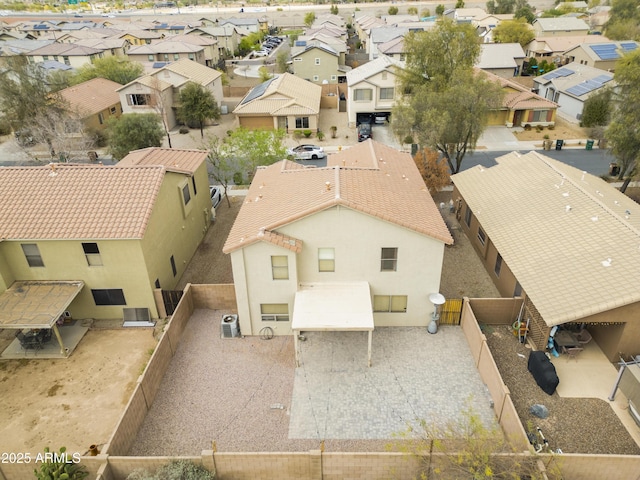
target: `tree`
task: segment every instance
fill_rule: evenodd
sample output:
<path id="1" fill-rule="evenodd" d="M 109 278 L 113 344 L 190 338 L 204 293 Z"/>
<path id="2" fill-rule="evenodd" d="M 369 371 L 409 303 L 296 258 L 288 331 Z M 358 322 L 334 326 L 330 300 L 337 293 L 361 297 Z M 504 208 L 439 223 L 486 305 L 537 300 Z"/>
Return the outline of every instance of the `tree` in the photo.
<path id="1" fill-rule="evenodd" d="M 637 164 L 640 154 L 640 50 L 636 50 L 625 55 L 617 62 L 614 76 L 617 86 L 613 94 L 613 102 L 614 106 L 611 116 L 611 121 L 605 133 L 606 139 L 610 142 L 613 155 L 617 158 L 620 168 L 619 179 L 626 179 L 620 191 L 624 192 L 629 182 L 637 173 Z"/>
<path id="2" fill-rule="evenodd" d="M 334 15 L 338 15 L 339 11 L 338 5 L 332 4 L 330 8 L 330 13 Z"/>
<path id="3" fill-rule="evenodd" d="M 431 12 L 430 9 L 426 8 L 422 10 L 420 15 L 421 15 L 422 18 L 430 17 L 431 16 Z"/>
<path id="4" fill-rule="evenodd" d="M 258 69 L 259 76 L 261 82 L 265 82 L 272 78 L 273 75 L 271 74 L 266 66 L 263 66 Z"/>
<path id="5" fill-rule="evenodd" d="M 528 448 L 523 442 L 509 441 L 498 426 L 487 427 L 473 410 L 469 408 L 462 411 L 462 419 L 456 422 L 450 422 L 443 425 L 438 422 L 429 422 L 423 419 L 415 426 L 400 434 L 401 441 L 397 445 L 398 449 L 413 455 L 418 459 L 420 466 L 419 478 L 435 478 L 443 480 L 463 479 L 478 480 L 526 480 L 561 479 L 561 473 L 553 458 L 542 466 L 537 455 L 523 452 Z"/>
<path id="6" fill-rule="evenodd" d="M 457 0 L 455 7 L 457 9 L 461 9 L 465 7 L 465 3 L 464 0 Z"/>
<path id="7" fill-rule="evenodd" d="M 516 10 L 514 14 L 514 18 L 517 19 L 523 18 L 531 25 L 536 18 L 534 9 L 527 3 L 524 4 L 516 7 Z"/>
<path id="8" fill-rule="evenodd" d="M 388 14 L 391 15 L 397 15 L 399 10 L 398 7 L 394 6 L 390 6 L 388 9 Z"/>
<path id="9" fill-rule="evenodd" d="M 108 124 L 108 139 L 109 151 L 115 160 L 121 160 L 131 151 L 149 147 L 158 147 L 162 145 L 163 130 L 160 124 L 161 121 L 158 114 L 153 113 L 146 114 L 125 114 L 118 118 L 112 118 Z"/>
<path id="10" fill-rule="evenodd" d="M 492 82 L 480 71 L 476 72 L 473 67 L 479 54 L 480 47 L 472 25 L 455 24 L 448 19 L 438 24 L 434 29 L 424 32 L 412 32 L 405 37 L 405 46 L 407 53 L 406 69 L 400 75 L 400 88 L 406 95 L 396 103 L 392 117 L 392 128 L 398 139 L 411 135 L 421 147 L 429 147 L 438 151 L 444 156 L 452 173 L 457 173 L 467 152 L 474 149 L 479 137 L 486 127 L 489 111 L 500 106 L 503 91 L 498 84 Z"/>
<path id="11" fill-rule="evenodd" d="M 435 12 L 437 16 L 442 16 L 445 10 L 445 8 L 443 4 L 438 4 L 436 7 Z"/>
<path id="12" fill-rule="evenodd" d="M 509 14 L 513 13 L 516 4 L 516 0 L 488 0 L 486 4 L 487 12 L 491 14 Z"/>
<path id="13" fill-rule="evenodd" d="M 200 84 L 193 82 L 188 82 L 186 86 L 180 91 L 180 105 L 177 112 L 178 118 L 189 126 L 195 125 L 200 128 L 201 137 L 204 138 L 203 128 L 207 120 L 216 120 L 220 118 L 221 114 L 217 101 L 211 91 L 206 89 Z"/>
<path id="14" fill-rule="evenodd" d="M 612 40 L 640 40 L 640 13 L 637 0 L 613 0 L 611 4 L 611 9 L 609 13 L 609 19 L 605 27 L 605 35 Z"/>
<path id="15" fill-rule="evenodd" d="M 286 157 L 286 148 L 282 143 L 286 134 L 285 130 L 251 130 L 241 127 L 230 133 L 228 137 L 222 140 L 216 137 L 210 140 L 208 144 L 203 147 L 210 151 L 208 159 L 211 165 L 210 176 L 219 184 L 223 186 L 226 195 L 228 185 L 236 179 L 240 179 L 243 183 L 251 178 L 257 166 L 272 164 Z M 227 204 L 230 205 L 227 197 Z"/>
<path id="16" fill-rule="evenodd" d="M 428 148 L 425 148 L 415 154 L 414 161 L 431 195 L 433 195 L 441 190 L 450 183 L 449 167 L 444 159 L 441 159 L 438 153 Z"/>
<path id="17" fill-rule="evenodd" d="M 144 68 L 140 63 L 131 61 L 125 58 L 116 56 L 110 56 L 108 57 L 96 59 L 93 63 L 82 66 L 72 78 L 73 84 L 81 83 L 96 78 L 104 78 L 115 82 L 124 85 L 132 81 L 141 76 L 144 72 Z"/>
<path id="18" fill-rule="evenodd" d="M 288 72 L 288 54 L 285 52 L 279 52 L 276 58 L 276 62 L 277 68 L 279 73 L 283 73 Z"/>
<path id="19" fill-rule="evenodd" d="M 315 22 L 316 18 L 316 16 L 314 12 L 309 12 L 305 15 L 304 20 L 304 22 L 307 27 L 311 27 L 311 25 Z"/>
<path id="20" fill-rule="evenodd" d="M 523 47 L 529 43 L 535 38 L 535 34 L 533 30 L 527 22 L 525 18 L 519 18 L 512 20 L 506 20 L 499 23 L 493 30 L 495 43 L 518 43 Z"/>
<path id="21" fill-rule="evenodd" d="M 417 7 L 409 7 L 407 11 L 409 15 L 416 15 L 418 14 L 418 10 Z"/>

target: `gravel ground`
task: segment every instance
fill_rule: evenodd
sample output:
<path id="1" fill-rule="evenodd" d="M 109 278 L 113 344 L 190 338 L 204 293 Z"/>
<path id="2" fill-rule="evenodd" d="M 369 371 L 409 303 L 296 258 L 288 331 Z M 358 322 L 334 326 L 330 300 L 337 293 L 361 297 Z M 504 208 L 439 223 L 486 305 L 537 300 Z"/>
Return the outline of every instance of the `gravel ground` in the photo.
<path id="1" fill-rule="evenodd" d="M 601 399 L 587 398 L 562 398 L 556 393 L 550 396 L 543 392 L 527 369 L 527 360 L 531 349 L 518 342 L 508 326 L 483 326 L 488 344 L 504 382 L 510 390 L 514 405 L 526 430 L 529 425 L 541 428 L 552 449 L 559 448 L 565 453 L 640 455 L 640 450 L 607 402 Z M 529 413 L 529 408 L 536 403 L 545 405 L 549 411 L 549 418 L 539 419 Z M 524 359 L 518 356 L 518 353 L 524 355 Z"/>

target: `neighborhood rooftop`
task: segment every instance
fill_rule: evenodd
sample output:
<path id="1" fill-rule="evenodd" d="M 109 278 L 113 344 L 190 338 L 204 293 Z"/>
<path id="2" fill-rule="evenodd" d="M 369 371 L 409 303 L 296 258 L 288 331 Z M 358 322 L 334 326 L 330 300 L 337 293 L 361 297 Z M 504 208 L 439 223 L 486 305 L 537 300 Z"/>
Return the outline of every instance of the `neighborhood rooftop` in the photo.
<path id="1" fill-rule="evenodd" d="M 177 149 L 149 147 L 131 152 L 117 164 L 120 166 L 153 166 L 162 165 L 169 171 L 189 174 L 193 174 L 197 169 L 207 158 L 208 152 L 203 150 L 187 149 Z"/>
<path id="2" fill-rule="evenodd" d="M 410 155 L 373 141 L 367 141 L 342 152 L 329 156 L 327 168 L 307 168 L 286 160 L 258 170 L 249 190 L 246 200 L 233 226 L 223 250 L 227 253 L 257 241 L 271 241 L 274 237 L 280 242 L 280 236 L 272 237 L 274 230 L 319 211 L 338 206 L 343 206 L 370 215 L 451 244 L 453 240 Z M 299 248 L 294 238 L 280 245 L 293 250 Z"/>
<path id="3" fill-rule="evenodd" d="M 640 301 L 640 291 L 637 287 L 640 277 L 640 205 L 599 178 L 535 152 L 523 155 L 513 152 L 497 159 L 498 165 L 490 168 L 475 167 L 452 176 L 452 180 L 493 243 L 548 325 L 553 326 Z"/>

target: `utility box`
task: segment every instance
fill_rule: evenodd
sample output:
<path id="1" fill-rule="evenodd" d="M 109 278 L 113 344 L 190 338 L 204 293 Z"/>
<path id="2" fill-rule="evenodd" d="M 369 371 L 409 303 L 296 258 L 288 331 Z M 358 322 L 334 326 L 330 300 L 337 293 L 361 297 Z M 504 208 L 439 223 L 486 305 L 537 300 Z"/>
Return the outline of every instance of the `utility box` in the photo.
<path id="1" fill-rule="evenodd" d="M 556 141 L 555 150 L 562 150 L 563 144 L 564 144 L 564 140 L 559 139 L 557 140 Z"/>

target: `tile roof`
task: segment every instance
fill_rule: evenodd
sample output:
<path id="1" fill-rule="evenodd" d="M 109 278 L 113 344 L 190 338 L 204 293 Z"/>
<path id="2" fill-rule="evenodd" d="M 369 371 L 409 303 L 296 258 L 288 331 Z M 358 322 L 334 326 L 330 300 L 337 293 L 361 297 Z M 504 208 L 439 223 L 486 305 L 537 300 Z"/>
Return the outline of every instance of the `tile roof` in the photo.
<path id="1" fill-rule="evenodd" d="M 128 55 L 144 55 L 162 53 L 191 53 L 200 52 L 204 50 L 203 46 L 168 40 L 164 40 L 149 44 L 131 47 L 128 52 Z"/>
<path id="2" fill-rule="evenodd" d="M 404 44 L 404 37 L 397 37 L 387 42 L 383 43 L 378 46 L 378 51 L 387 55 L 398 54 L 405 53 Z"/>
<path id="3" fill-rule="evenodd" d="M 545 75 L 539 76 L 534 78 L 534 83 L 545 85 L 550 83 L 554 86 L 555 90 L 574 97 L 584 101 L 592 95 L 600 91 L 602 87 L 616 85 L 613 81 L 614 75 L 601 69 L 582 64 L 578 62 L 573 62 L 560 67 L 565 70 L 570 74 L 563 76 L 554 76 L 553 72 L 557 73 L 560 69 L 553 70 Z M 578 95 L 567 90 L 572 87 L 593 81 L 593 79 L 598 79 L 601 86 L 593 88 Z"/>
<path id="4" fill-rule="evenodd" d="M 161 72 L 165 70 L 173 72 L 186 78 L 186 81 L 191 81 L 199 84 L 203 86 L 209 85 L 221 76 L 221 72 L 203 65 L 187 58 L 168 64 L 153 74 L 157 76 Z"/>
<path id="5" fill-rule="evenodd" d="M 40 55 L 38 56 L 46 55 L 78 56 L 83 56 L 96 55 L 102 53 L 101 49 L 85 46 L 78 45 L 71 43 L 52 43 L 28 52 L 28 56 Z"/>
<path id="6" fill-rule="evenodd" d="M 259 241 L 272 241 L 269 237 L 281 227 L 325 209 L 340 205 L 403 227 L 451 245 L 453 240 L 410 155 L 374 141 L 369 140 L 329 157 L 327 168 L 308 168 L 286 160 L 258 169 L 242 207 L 227 239 L 223 251 L 227 253 Z M 295 251 L 303 245 L 298 240 L 288 238 L 277 244 Z"/>
<path id="7" fill-rule="evenodd" d="M 481 44 L 481 52 L 478 60 L 476 66 L 481 69 L 504 68 L 514 68 L 518 65 L 515 59 L 525 59 L 525 53 L 519 43 L 492 43 L 490 44 Z"/>
<path id="8" fill-rule="evenodd" d="M 0 239 L 17 240 L 108 239 L 138 239 L 143 237 L 166 170 L 161 166 L 124 167 L 120 166 L 53 164 L 47 166 L 25 167 L 1 167 L 0 173 Z"/>
<path id="9" fill-rule="evenodd" d="M 206 159 L 209 151 L 190 149 L 174 149 L 150 147 L 144 149 L 136 150 L 131 152 L 118 163 L 119 166 L 163 166 L 167 169 L 165 170 L 192 175 Z"/>
<path id="10" fill-rule="evenodd" d="M 121 85 L 113 81 L 102 78 L 95 78 L 90 80 L 59 91 L 60 96 L 65 100 L 72 110 L 86 116 L 98 113 L 120 102 L 119 94 L 117 92 Z"/>
<path id="11" fill-rule="evenodd" d="M 283 73 L 253 88 L 241 101 L 232 113 L 241 115 L 254 114 L 283 115 L 319 115 L 322 87 L 288 73 Z"/>
<path id="12" fill-rule="evenodd" d="M 585 31 L 589 31 L 589 26 L 585 21 L 574 17 L 555 17 L 553 18 L 538 18 L 534 20 L 533 25 L 538 24 L 542 30 L 547 32 L 556 31 L 566 31 L 570 30 L 579 31 L 583 30 Z"/>
<path id="13" fill-rule="evenodd" d="M 503 78 L 485 70 L 480 70 L 476 68 L 476 71 L 481 72 L 491 80 L 500 84 L 505 92 L 502 102 L 502 107 L 513 110 L 520 109 L 552 109 L 557 108 L 557 104 L 538 95 L 521 85 L 508 79 Z"/>
<path id="14" fill-rule="evenodd" d="M 137 84 L 141 84 L 155 90 L 163 91 L 169 88 L 174 87 L 169 83 L 152 75 L 146 75 L 141 77 L 140 77 L 125 85 L 120 87 L 117 91 L 122 91 L 133 85 Z"/>
<path id="15" fill-rule="evenodd" d="M 397 67 L 402 68 L 399 62 L 390 57 L 385 56 L 381 56 L 376 59 L 371 61 L 352 70 L 347 74 L 347 84 L 350 86 L 354 85 L 364 80 L 385 70 L 393 72 L 392 68 Z"/>
<path id="16" fill-rule="evenodd" d="M 525 291 L 549 326 L 577 320 L 621 306 L 640 301 L 640 229 L 640 206 L 603 180 L 536 152 L 523 155 L 513 152 L 497 159 L 498 165 L 490 168 L 475 167 L 452 176 L 453 182 Z"/>

